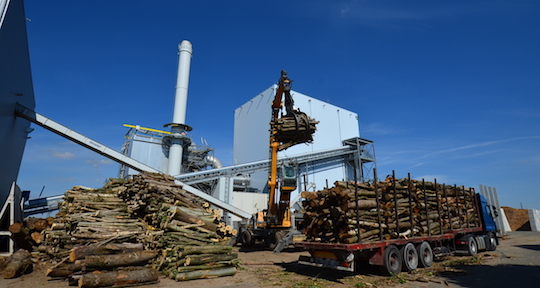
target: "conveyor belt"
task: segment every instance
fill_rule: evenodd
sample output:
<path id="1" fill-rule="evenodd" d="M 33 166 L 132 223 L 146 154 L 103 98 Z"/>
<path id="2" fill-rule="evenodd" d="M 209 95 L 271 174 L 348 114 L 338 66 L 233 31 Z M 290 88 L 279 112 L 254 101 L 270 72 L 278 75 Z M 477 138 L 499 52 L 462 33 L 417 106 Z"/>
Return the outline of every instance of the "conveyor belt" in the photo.
<path id="1" fill-rule="evenodd" d="M 151 167 L 125 155 L 68 128 L 30 109 L 19 104 L 16 108 L 15 114 L 59 135 L 68 139 L 82 146 L 100 154 L 108 158 L 138 171 L 145 171 L 159 173 L 161 172 Z M 251 214 L 235 207 L 184 183 L 177 180 L 176 183 L 182 186 L 183 189 L 199 197 L 204 199 L 213 205 L 241 218 L 250 218 Z M 55 209 L 47 207 L 46 202 L 40 207 L 36 207 L 31 209 Z"/>

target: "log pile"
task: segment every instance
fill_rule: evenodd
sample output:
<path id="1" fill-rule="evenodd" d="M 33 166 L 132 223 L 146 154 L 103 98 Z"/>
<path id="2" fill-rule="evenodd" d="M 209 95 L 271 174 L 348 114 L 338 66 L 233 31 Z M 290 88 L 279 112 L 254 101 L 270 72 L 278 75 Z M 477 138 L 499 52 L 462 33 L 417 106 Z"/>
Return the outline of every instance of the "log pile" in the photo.
<path id="1" fill-rule="evenodd" d="M 370 183 L 360 183 L 337 181 L 333 187 L 316 192 L 301 192 L 304 198 L 303 205 L 305 209 L 305 227 L 304 232 L 308 241 L 331 243 L 355 243 L 421 236 L 441 235 L 454 229 L 479 227 L 480 223 L 476 209 L 474 189 L 438 184 L 437 183 L 387 177 L 385 181 Z"/>
<path id="2" fill-rule="evenodd" d="M 174 178 L 166 175 L 149 173 L 137 175 L 128 180 L 112 179 L 101 189 L 93 189 L 77 186 L 67 191 L 59 212 L 51 222 L 49 227 L 40 232 L 44 239 L 39 243 L 32 241 L 33 250 L 41 252 L 39 257 L 52 259 L 58 263 L 47 271 L 47 275 L 54 278 L 70 278 L 72 284 L 82 287 L 96 287 L 153 282 L 158 280 L 156 275 L 163 274 L 178 280 L 184 280 L 231 275 L 235 273 L 238 262 L 237 255 L 231 252 L 231 247 L 225 245 L 236 232 L 221 220 L 220 210 L 213 209 L 203 200 L 190 194 L 174 183 Z"/>
<path id="3" fill-rule="evenodd" d="M 293 116 L 286 116 L 276 119 L 275 122 L 270 123 L 271 127 L 274 127 L 275 133 L 275 140 L 281 143 L 278 148 L 279 151 L 284 150 L 294 145 L 304 143 L 310 143 L 314 140 L 312 136 L 316 130 L 316 126 L 319 122 L 302 112 L 296 111 Z"/>
<path id="4" fill-rule="evenodd" d="M 8 231 L 12 233 L 11 237 L 20 249 L 24 249 L 28 251 L 32 251 L 32 247 L 40 245 L 44 239 L 43 231 L 50 227 L 53 223 L 54 219 L 53 217 L 48 217 L 47 219 L 37 218 L 28 218 L 21 222 L 17 222 L 12 224 L 8 227 Z"/>
<path id="5" fill-rule="evenodd" d="M 175 178 L 169 175 L 159 174 L 144 173 L 133 176 L 133 179 L 122 185 L 127 188 L 119 191 L 118 195 L 127 205 L 130 214 L 140 218 L 153 227 L 158 227 L 164 229 L 173 220 L 177 220 L 189 224 L 202 224 L 191 228 L 196 231 L 210 231 L 218 235 L 213 238 L 220 241 L 227 241 L 236 234 L 236 231 L 225 225 L 221 220 L 221 210 L 211 208 L 209 204 L 203 200 L 187 192 L 174 182 Z"/>

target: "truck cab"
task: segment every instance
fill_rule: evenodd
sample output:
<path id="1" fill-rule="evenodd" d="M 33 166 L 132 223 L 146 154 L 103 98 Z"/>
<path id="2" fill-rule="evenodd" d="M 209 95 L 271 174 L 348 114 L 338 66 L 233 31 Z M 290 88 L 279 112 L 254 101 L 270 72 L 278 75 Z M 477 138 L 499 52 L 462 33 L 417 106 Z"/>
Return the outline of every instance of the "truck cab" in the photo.
<path id="1" fill-rule="evenodd" d="M 477 202 L 479 203 L 481 212 L 480 215 L 484 231 L 489 232 L 497 233 L 497 229 L 496 224 L 494 220 L 494 218 L 498 217 L 498 212 L 496 211 L 494 206 L 490 206 L 484 196 L 480 194 L 477 194 Z"/>
<path id="2" fill-rule="evenodd" d="M 461 254 L 475 256 L 477 252 L 482 250 L 493 251 L 495 250 L 499 243 L 497 236 L 497 227 L 494 218 L 498 216 L 498 212 L 496 211 L 494 206 L 489 205 L 485 197 L 477 192 L 476 199 L 478 206 L 479 214 L 482 226 L 482 230 L 472 234 L 465 234 L 456 238 L 456 253 Z"/>

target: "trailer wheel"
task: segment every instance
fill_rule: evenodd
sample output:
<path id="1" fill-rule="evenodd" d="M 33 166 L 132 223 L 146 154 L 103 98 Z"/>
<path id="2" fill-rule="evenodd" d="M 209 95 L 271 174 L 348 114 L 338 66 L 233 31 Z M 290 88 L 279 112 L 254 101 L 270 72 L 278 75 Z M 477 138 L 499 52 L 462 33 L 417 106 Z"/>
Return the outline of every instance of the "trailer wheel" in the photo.
<path id="1" fill-rule="evenodd" d="M 393 275 L 398 274 L 401 272 L 402 268 L 402 259 L 401 254 L 398 248 L 394 245 L 390 245 L 384 249 L 383 258 L 383 265 L 381 268 L 382 272 L 387 275 Z"/>
<path id="2" fill-rule="evenodd" d="M 493 232 L 489 232 L 487 235 L 487 237 L 486 250 L 491 251 L 495 251 L 497 247 L 497 240 L 495 235 Z"/>
<path id="3" fill-rule="evenodd" d="M 476 241 L 472 235 L 471 235 L 467 237 L 467 251 L 470 256 L 476 256 L 478 252 L 478 247 Z"/>
<path id="4" fill-rule="evenodd" d="M 418 266 L 418 260 L 419 262 L 418 254 L 413 244 L 409 243 L 407 244 L 401 248 L 401 254 L 403 261 L 402 269 L 406 272 L 407 271 L 414 271 Z"/>
<path id="5" fill-rule="evenodd" d="M 430 267 L 433 263 L 433 252 L 429 243 L 425 241 L 415 247 L 418 255 L 419 263 L 419 267 L 426 268 Z"/>

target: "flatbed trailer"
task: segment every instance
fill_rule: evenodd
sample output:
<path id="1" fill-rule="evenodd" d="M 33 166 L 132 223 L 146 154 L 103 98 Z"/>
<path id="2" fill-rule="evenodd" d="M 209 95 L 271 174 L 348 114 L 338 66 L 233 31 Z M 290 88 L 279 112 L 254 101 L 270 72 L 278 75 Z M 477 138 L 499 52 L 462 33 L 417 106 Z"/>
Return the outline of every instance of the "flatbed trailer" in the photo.
<path id="1" fill-rule="evenodd" d="M 372 265 L 381 266 L 385 274 L 396 274 L 400 272 L 404 269 L 412 271 L 418 267 L 430 267 L 436 253 L 438 255 L 456 253 L 466 255 L 474 255 L 479 250 L 488 250 L 485 237 L 477 234 L 482 232 L 482 228 L 471 228 L 441 235 L 421 237 L 413 237 L 406 239 L 399 239 L 373 242 L 349 244 L 332 243 L 302 242 L 294 244 L 296 247 L 301 248 L 310 252 L 311 257 L 300 256 L 299 263 L 313 266 L 324 267 L 353 272 L 360 261 L 366 261 Z M 464 234 L 473 237 L 475 242 L 465 240 Z M 474 243 L 477 245 L 470 247 L 469 243 Z M 456 246 L 462 248 L 462 250 L 456 250 Z M 456 244 L 455 239 L 459 239 L 457 242 L 462 244 Z M 455 243 L 454 250 L 450 247 Z M 413 247 L 416 253 L 411 250 Z"/>
<path id="2" fill-rule="evenodd" d="M 474 194 L 474 212 L 480 220 L 477 226 L 464 228 L 452 229 L 436 235 L 431 234 L 411 237 L 403 236 L 393 239 L 383 239 L 382 233 L 378 240 L 374 240 L 348 244 L 342 243 L 333 243 L 313 241 L 306 241 L 293 244 L 298 248 L 309 251 L 310 256 L 301 256 L 299 260 L 300 264 L 331 268 L 340 270 L 353 271 L 363 262 L 379 266 L 384 274 L 397 274 L 403 271 L 412 271 L 420 267 L 431 267 L 435 256 L 454 254 L 467 255 L 476 255 L 478 251 L 487 250 L 495 250 L 498 243 L 496 236 L 496 228 L 491 209 L 484 197 L 479 194 Z"/>

